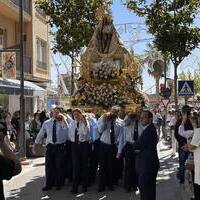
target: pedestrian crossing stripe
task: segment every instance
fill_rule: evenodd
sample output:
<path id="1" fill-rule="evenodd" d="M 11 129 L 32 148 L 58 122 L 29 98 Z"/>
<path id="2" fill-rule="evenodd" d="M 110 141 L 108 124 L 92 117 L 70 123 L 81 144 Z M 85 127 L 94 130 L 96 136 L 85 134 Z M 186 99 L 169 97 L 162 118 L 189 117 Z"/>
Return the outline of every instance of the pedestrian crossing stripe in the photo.
<path id="1" fill-rule="evenodd" d="M 180 89 L 179 95 L 193 95 L 193 91 L 192 90 L 188 84 L 189 83 L 185 82 L 184 83 L 181 90 Z"/>

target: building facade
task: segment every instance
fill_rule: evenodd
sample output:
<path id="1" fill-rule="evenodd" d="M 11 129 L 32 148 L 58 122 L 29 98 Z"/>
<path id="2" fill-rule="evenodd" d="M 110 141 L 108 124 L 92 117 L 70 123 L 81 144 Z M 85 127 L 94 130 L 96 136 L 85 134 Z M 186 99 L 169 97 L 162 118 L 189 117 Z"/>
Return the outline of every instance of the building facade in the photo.
<path id="1" fill-rule="evenodd" d="M 46 89 L 48 83 L 50 79 L 50 61 L 49 54 L 50 50 L 49 35 L 49 27 L 47 22 L 47 18 L 35 4 L 35 0 L 23 0 L 24 30 L 24 68 L 25 80 L 29 81 L 38 86 L 42 88 Z M 0 49 L 19 49 L 20 40 L 19 21 L 19 0 L 0 0 Z M 35 106 L 41 104 L 41 99 L 44 100 L 45 96 L 34 96 L 38 94 L 36 92 L 31 96 L 26 96 L 26 111 L 31 111 L 36 110 L 37 106 Z M 20 60 L 19 53 L 17 53 L 16 62 L 17 62 L 16 69 L 16 78 L 20 80 Z M 15 102 L 14 98 L 15 100 L 19 99 L 19 95 L 12 95 L 8 96 L 10 102 Z M 14 109 L 11 109 L 12 105 L 11 106 L 9 102 L 9 111 Z M 39 101 L 40 103 L 36 102 Z"/>

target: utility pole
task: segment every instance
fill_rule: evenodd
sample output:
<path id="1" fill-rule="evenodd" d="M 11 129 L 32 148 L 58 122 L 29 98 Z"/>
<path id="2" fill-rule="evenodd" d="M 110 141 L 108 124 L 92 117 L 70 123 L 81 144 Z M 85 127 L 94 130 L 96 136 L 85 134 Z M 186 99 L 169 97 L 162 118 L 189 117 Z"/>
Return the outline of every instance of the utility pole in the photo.
<path id="1" fill-rule="evenodd" d="M 74 54 L 72 54 L 71 59 L 72 60 L 71 67 L 71 97 L 73 95 L 74 91 L 74 63 L 75 59 Z"/>
<path id="2" fill-rule="evenodd" d="M 166 138 L 167 134 L 167 128 L 166 130 L 167 120 L 167 108 L 168 107 L 164 106 L 164 126 L 163 133 L 163 137 Z M 167 58 L 165 54 L 164 56 L 164 82 L 165 90 L 167 87 Z"/>
<path id="3" fill-rule="evenodd" d="M 24 49 L 24 38 L 23 31 L 24 33 L 23 18 L 23 0 L 20 0 L 19 3 L 19 17 L 20 35 L 20 80 L 21 78 L 20 90 L 21 94 L 20 99 L 20 130 L 19 141 L 20 147 L 19 152 L 20 158 L 24 159 L 26 156 L 26 145 L 25 128 L 25 105 L 24 88 L 24 64 L 23 59 Z"/>
<path id="4" fill-rule="evenodd" d="M 167 58 L 165 54 L 164 59 L 164 83 L 166 89 L 167 79 Z"/>

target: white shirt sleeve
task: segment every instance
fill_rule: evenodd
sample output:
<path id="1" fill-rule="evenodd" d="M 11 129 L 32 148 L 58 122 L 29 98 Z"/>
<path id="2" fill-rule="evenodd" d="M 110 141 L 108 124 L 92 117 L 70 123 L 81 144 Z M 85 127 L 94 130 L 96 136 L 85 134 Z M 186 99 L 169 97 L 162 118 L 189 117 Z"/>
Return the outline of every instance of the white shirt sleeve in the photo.
<path id="1" fill-rule="evenodd" d="M 194 130 L 194 134 L 192 138 L 191 144 L 197 147 L 199 147 L 200 145 L 200 128 L 195 128 Z"/>
<path id="2" fill-rule="evenodd" d="M 193 130 L 184 130 L 184 126 L 181 124 L 179 127 L 178 134 L 183 137 L 187 139 L 192 137 L 194 132 Z"/>
<path id="3" fill-rule="evenodd" d="M 38 144 L 42 144 L 43 139 L 46 132 L 45 125 L 47 123 L 43 123 L 43 124 L 35 140 L 35 143 Z"/>
<path id="4" fill-rule="evenodd" d="M 107 126 L 106 127 L 106 122 L 104 120 L 102 115 L 97 121 L 97 126 L 99 133 L 101 133 L 105 130 Z"/>

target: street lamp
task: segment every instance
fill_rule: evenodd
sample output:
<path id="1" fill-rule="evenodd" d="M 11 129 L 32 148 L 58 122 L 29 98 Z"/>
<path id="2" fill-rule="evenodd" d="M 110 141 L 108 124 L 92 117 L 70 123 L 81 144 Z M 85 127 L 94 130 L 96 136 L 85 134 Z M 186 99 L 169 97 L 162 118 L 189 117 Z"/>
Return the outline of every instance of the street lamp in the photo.
<path id="1" fill-rule="evenodd" d="M 19 16 L 20 34 L 20 80 L 21 78 L 20 87 L 20 94 L 21 92 L 20 99 L 20 130 L 19 141 L 20 145 L 19 154 L 20 158 L 25 158 L 26 156 L 26 145 L 25 128 L 25 105 L 24 88 L 24 64 L 23 60 L 24 46 L 24 39 L 23 34 L 24 30 L 23 23 L 23 0 L 20 0 L 19 3 Z"/>

